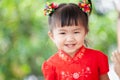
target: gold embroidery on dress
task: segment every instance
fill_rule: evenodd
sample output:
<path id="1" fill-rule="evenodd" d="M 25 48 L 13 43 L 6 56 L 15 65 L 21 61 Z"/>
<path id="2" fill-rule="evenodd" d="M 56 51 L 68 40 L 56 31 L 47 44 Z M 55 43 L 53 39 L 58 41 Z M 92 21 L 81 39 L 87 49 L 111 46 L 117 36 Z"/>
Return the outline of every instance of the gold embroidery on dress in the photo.
<path id="1" fill-rule="evenodd" d="M 71 79 L 73 78 L 74 79 L 78 79 L 83 77 L 86 78 L 92 73 L 90 67 L 87 66 L 87 67 L 78 72 L 71 73 L 67 71 L 65 72 L 66 71 L 61 71 L 61 75 L 62 79 L 69 79 L 67 78 Z"/>
<path id="2" fill-rule="evenodd" d="M 77 52 L 77 55 L 72 59 L 76 61 L 77 61 L 77 60 L 82 58 L 86 49 L 83 47 L 82 48 L 78 54 Z M 70 61 L 68 62 L 72 61 L 71 58 L 66 55 L 60 50 L 58 54 L 61 59 L 65 61 Z"/>

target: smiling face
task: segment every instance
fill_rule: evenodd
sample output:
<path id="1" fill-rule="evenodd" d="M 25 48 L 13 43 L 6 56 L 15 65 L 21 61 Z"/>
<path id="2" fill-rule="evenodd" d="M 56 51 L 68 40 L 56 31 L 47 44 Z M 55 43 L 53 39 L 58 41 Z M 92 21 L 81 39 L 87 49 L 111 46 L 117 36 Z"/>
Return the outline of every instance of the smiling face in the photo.
<path id="1" fill-rule="evenodd" d="M 72 3 L 68 4 L 62 3 L 64 4 L 60 4 L 57 9 L 56 9 L 54 13 L 52 13 L 49 17 L 49 28 L 50 30 L 49 35 L 50 37 L 56 45 L 59 50 L 62 50 L 71 56 L 73 56 L 84 43 L 84 39 L 86 35 L 87 32 L 89 31 L 88 26 L 88 15 L 80 9 L 78 5 Z"/>
<path id="2" fill-rule="evenodd" d="M 49 35 L 50 37 L 56 45 L 59 50 L 62 50 L 71 56 L 73 56 L 78 49 L 84 44 L 84 40 L 85 38 L 86 32 L 84 28 L 85 27 L 78 25 L 80 26 L 70 26 L 60 27 L 56 27 L 55 30 L 54 28 L 52 32 L 49 32 Z"/>

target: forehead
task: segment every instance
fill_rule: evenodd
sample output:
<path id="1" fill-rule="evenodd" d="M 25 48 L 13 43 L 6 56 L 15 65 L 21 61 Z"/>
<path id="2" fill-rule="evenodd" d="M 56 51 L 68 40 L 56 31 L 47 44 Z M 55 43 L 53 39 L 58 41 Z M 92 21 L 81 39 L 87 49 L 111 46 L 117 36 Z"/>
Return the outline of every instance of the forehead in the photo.
<path id="1" fill-rule="evenodd" d="M 60 31 L 64 31 L 73 30 L 71 31 L 78 30 L 84 30 L 84 28 L 81 24 L 81 27 L 80 25 L 78 26 L 70 26 L 58 27 L 54 28 L 54 30 Z"/>

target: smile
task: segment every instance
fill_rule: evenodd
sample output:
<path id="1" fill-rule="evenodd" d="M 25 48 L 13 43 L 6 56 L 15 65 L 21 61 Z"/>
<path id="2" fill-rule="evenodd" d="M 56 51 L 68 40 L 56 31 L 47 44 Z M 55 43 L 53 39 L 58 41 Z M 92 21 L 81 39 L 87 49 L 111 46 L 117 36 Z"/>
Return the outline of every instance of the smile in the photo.
<path id="1" fill-rule="evenodd" d="M 69 48 L 72 48 L 76 45 L 74 44 L 65 44 L 65 46 Z"/>

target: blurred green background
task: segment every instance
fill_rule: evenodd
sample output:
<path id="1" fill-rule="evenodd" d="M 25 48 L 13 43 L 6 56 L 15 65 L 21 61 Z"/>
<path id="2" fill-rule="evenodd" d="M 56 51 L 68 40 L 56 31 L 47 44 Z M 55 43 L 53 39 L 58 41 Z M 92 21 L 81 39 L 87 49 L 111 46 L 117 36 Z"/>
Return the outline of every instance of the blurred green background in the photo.
<path id="1" fill-rule="evenodd" d="M 78 3 L 79 0 L 0 0 L 0 80 L 42 80 L 42 76 L 41 67 L 43 61 L 47 59 L 53 54 L 57 51 L 55 46 L 49 38 L 47 34 L 48 28 L 47 19 L 48 17 L 43 15 L 43 10 L 47 1 L 50 2 L 55 2 L 59 4 L 59 3 L 64 2 L 71 2 Z M 112 6 L 108 6 L 108 8 L 104 7 L 103 6 L 101 10 L 99 7 L 100 6 L 96 6 L 99 1 L 97 3 L 97 0 L 93 0 L 93 11 L 90 17 L 90 31 L 87 37 L 88 42 L 88 46 L 97 49 L 101 50 L 109 56 L 110 56 L 111 52 L 115 49 L 117 45 L 116 36 L 117 13 L 116 12 L 113 8 L 113 4 Z"/>

